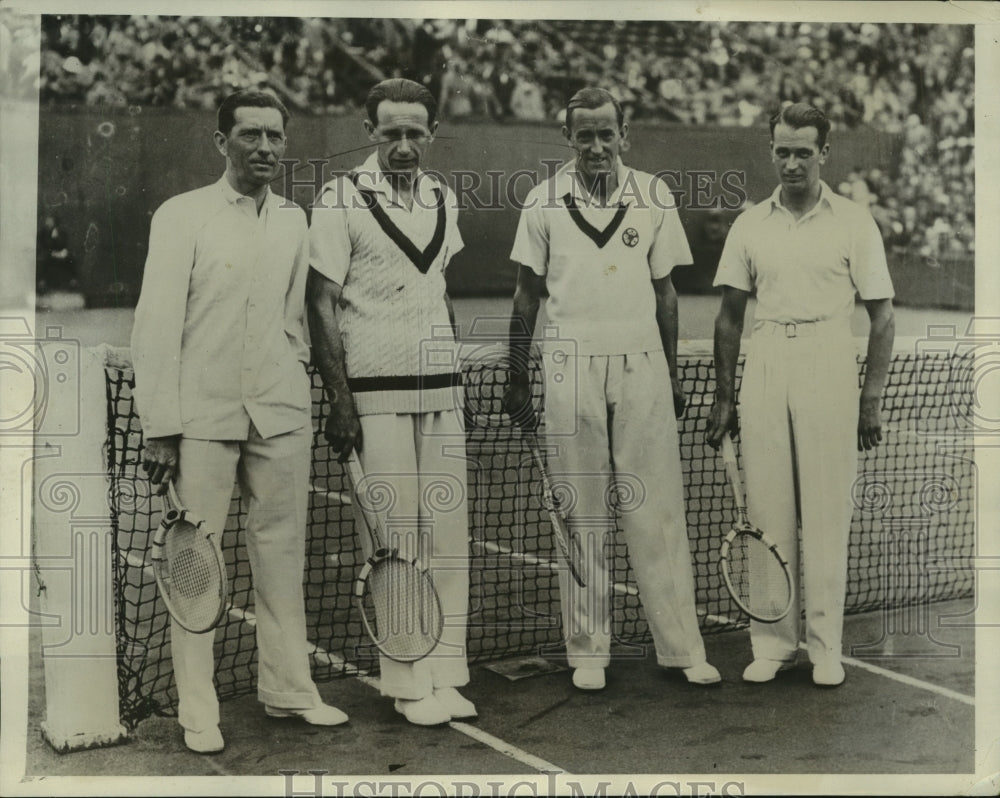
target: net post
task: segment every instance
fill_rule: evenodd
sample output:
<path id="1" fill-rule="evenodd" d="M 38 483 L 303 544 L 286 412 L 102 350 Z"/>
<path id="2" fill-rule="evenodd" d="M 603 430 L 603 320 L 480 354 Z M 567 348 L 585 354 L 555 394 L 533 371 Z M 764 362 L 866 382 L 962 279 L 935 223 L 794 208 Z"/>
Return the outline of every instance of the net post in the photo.
<path id="1" fill-rule="evenodd" d="M 102 451 L 107 433 L 104 364 L 106 347 L 81 349 L 78 342 L 62 339 L 57 327 L 40 340 L 42 370 L 36 390 L 39 401 L 33 481 L 34 549 L 35 570 L 39 585 L 46 706 L 41 735 L 56 751 L 65 752 L 121 743 L 128 737 L 119 717 L 112 526 L 108 502 L 109 479 Z"/>

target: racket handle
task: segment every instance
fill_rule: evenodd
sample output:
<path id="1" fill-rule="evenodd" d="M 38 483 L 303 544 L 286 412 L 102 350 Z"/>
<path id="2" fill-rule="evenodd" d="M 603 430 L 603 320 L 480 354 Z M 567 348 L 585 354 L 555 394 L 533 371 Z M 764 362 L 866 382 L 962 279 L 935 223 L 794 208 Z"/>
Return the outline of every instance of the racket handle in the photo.
<path id="1" fill-rule="evenodd" d="M 742 513 L 746 508 L 742 484 L 740 477 L 736 455 L 730 434 L 726 433 L 722 437 L 721 450 L 723 459 L 733 491 L 735 503 L 738 510 Z"/>
<path id="2" fill-rule="evenodd" d="M 171 478 L 168 482 L 168 489 L 163 498 L 167 511 L 173 510 L 179 513 L 182 509 L 182 505 L 177 494 L 174 482 Z"/>
<path id="3" fill-rule="evenodd" d="M 375 551 L 382 550 L 383 544 L 379 530 L 379 521 L 370 506 L 368 500 L 367 491 L 363 486 L 365 475 L 356 451 L 352 449 L 346 462 L 348 473 L 355 495 L 355 505 L 362 515 L 362 520 L 366 527 L 373 542 Z"/>
<path id="4" fill-rule="evenodd" d="M 356 491 L 364 478 L 364 473 L 359 460 L 355 451 L 352 449 L 347 460 L 347 467 L 350 479 Z"/>

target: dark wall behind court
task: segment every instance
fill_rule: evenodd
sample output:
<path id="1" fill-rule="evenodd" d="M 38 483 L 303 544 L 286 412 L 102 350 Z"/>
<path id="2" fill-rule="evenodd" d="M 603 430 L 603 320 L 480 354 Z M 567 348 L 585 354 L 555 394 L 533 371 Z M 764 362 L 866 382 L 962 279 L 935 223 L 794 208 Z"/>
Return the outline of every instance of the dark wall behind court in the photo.
<path id="1" fill-rule="evenodd" d="M 56 213 L 67 231 L 79 265 L 81 283 L 89 306 L 128 306 L 135 303 L 139 291 L 151 216 L 166 198 L 217 180 L 225 163 L 213 145 L 214 113 L 160 108 L 66 108 L 41 109 L 39 125 L 39 213 Z M 516 270 L 508 257 L 518 218 L 517 203 L 569 153 L 555 124 L 442 122 L 426 165 L 444 174 L 453 189 L 464 191 L 467 208 L 459 218 L 466 246 L 449 267 L 449 287 L 454 296 L 511 294 Z M 626 163 L 647 171 L 672 170 L 669 188 L 685 192 L 678 195 L 682 219 L 696 260 L 695 267 L 677 269 L 675 280 L 680 291 L 708 291 L 729 220 L 742 192 L 757 202 L 773 190 L 774 177 L 767 150 L 767 128 L 636 125 L 631 131 Z M 328 118 L 302 117 L 291 120 L 286 158 L 299 162 L 292 185 L 286 175 L 273 188 L 307 208 L 332 170 L 347 170 L 361 163 L 371 150 L 358 116 Z M 900 137 L 863 129 L 834 133 L 832 155 L 823 177 L 834 186 L 853 168 L 879 167 L 893 171 L 898 159 Z M 963 266 L 964 289 L 941 269 L 915 280 L 908 273 L 919 266 L 894 257 L 894 277 L 901 302 L 958 306 L 971 301 L 972 265 Z"/>

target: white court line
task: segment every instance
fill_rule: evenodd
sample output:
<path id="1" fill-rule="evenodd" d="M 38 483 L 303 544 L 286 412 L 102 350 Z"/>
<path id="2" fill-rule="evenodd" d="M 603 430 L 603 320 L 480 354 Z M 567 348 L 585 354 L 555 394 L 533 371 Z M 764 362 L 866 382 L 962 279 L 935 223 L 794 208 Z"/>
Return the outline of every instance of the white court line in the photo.
<path id="1" fill-rule="evenodd" d="M 256 627 L 256 619 L 255 614 L 251 611 L 240 608 L 232 604 L 230 604 L 227 609 L 228 614 L 232 617 L 236 618 L 246 623 L 250 626 L 254 628 Z"/>
<path id="2" fill-rule="evenodd" d="M 120 560 L 124 560 L 128 566 L 152 572 L 152 566 L 145 561 L 144 557 L 139 555 L 133 551 L 129 551 L 127 554 L 123 554 L 120 550 L 118 556 Z"/>
<path id="3" fill-rule="evenodd" d="M 331 491 L 320 488 L 310 482 L 309 489 L 310 493 L 324 497 L 336 503 L 347 505 L 352 505 L 352 498 L 348 492 L 338 491 Z"/>
<path id="4" fill-rule="evenodd" d="M 448 726 L 506 756 L 544 773 L 567 773 L 566 770 L 553 764 L 488 733 L 468 724 L 456 721 L 451 721 Z"/>
<path id="5" fill-rule="evenodd" d="M 565 773 L 566 771 L 503 740 L 464 723 L 453 721 L 448 724 L 454 730 L 491 748 L 501 754 L 543 772 Z M 344 667 L 347 672 L 354 674 L 360 682 L 376 690 L 380 690 L 380 680 L 370 675 L 364 670 L 351 665 L 340 658 L 323 650 L 319 645 L 309 642 L 309 653 L 339 667 Z M 253 613 L 230 605 L 229 613 L 253 626 L 257 623 Z"/>
<path id="6" fill-rule="evenodd" d="M 307 641 L 307 654 L 326 664 L 335 666 L 352 675 L 365 684 L 376 689 L 380 687 L 379 679 L 370 675 L 367 671 L 351 664 L 345 660 L 325 650 L 317 644 Z"/>
<path id="7" fill-rule="evenodd" d="M 699 613 L 708 621 L 725 625 L 734 625 L 739 622 L 739 618 L 733 618 L 729 616 L 712 614 L 710 613 Z"/>
<path id="8" fill-rule="evenodd" d="M 511 549 L 489 541 L 473 540 L 473 544 L 481 547 L 492 553 L 499 554 L 523 561 L 533 565 L 541 566 L 553 571 L 565 570 L 565 566 L 552 560 L 540 558 L 524 552 L 517 552 Z M 616 582 L 611 586 L 615 592 L 626 595 L 640 595 L 637 587 L 624 583 Z"/>
<path id="9" fill-rule="evenodd" d="M 473 540 L 472 543 L 494 554 L 499 554 L 523 561 L 529 564 L 543 567 L 555 571 L 560 570 L 561 566 L 552 560 L 540 558 L 530 554 L 522 552 L 517 552 L 511 549 L 489 541 Z"/>
<path id="10" fill-rule="evenodd" d="M 566 773 L 567 771 L 516 746 L 466 723 L 452 721 L 448 725 L 456 731 L 492 749 L 505 756 L 544 773 Z M 344 670 L 369 687 L 380 691 L 380 680 L 367 672 L 326 651 L 317 644 L 307 641 L 307 653 L 322 662 Z M 227 608 L 228 615 L 241 621 L 252 627 L 256 627 L 256 618 L 253 612 L 230 604 Z M 151 570 L 151 566 L 132 552 L 127 555 L 121 555 L 131 566 Z M 218 764 L 212 757 L 205 757 L 206 764 L 219 775 L 228 776 L 237 775 Z M 556 565 L 550 562 L 531 558 L 539 564 L 548 566 L 555 569 Z M 496 544 L 482 544 L 490 547 Z M 516 556 L 511 550 L 509 554 Z M 497 552 L 503 551 L 496 547 Z"/>
<path id="11" fill-rule="evenodd" d="M 928 691 L 960 702 L 971 706 L 975 706 L 975 699 L 971 696 L 928 682 L 905 675 L 850 657 L 843 656 L 841 659 L 844 664 L 850 665 L 907 685 Z M 803 650 L 807 650 L 806 644 L 800 641 L 799 648 Z"/>
<path id="12" fill-rule="evenodd" d="M 843 657 L 842 662 L 911 686 L 926 690 L 937 694 L 966 704 L 970 706 L 975 706 L 975 699 L 971 696 L 937 685 L 902 674 L 850 657 Z"/>
<path id="13" fill-rule="evenodd" d="M 516 552 L 511 549 L 489 541 L 473 540 L 473 543 L 493 553 L 500 554 L 554 570 L 560 570 L 564 567 L 550 560 L 542 559 L 526 553 Z M 624 595 L 639 596 L 639 591 L 637 586 L 627 583 L 615 582 L 612 586 L 614 592 Z M 730 617 L 710 614 L 705 614 L 702 616 L 711 621 L 724 624 L 736 624 L 737 620 Z"/>

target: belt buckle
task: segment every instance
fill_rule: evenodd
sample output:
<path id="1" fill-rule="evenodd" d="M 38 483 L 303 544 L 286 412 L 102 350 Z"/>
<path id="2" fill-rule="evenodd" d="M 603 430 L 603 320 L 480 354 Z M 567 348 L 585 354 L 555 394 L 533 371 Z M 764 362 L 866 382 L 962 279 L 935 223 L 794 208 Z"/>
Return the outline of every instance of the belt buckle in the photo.
<path id="1" fill-rule="evenodd" d="M 793 338 L 797 336 L 797 327 L 796 323 L 790 322 L 784 324 L 784 330 L 786 338 Z"/>

